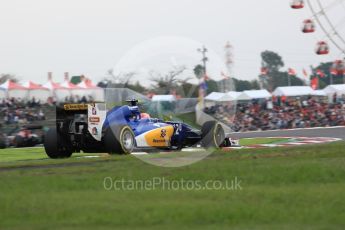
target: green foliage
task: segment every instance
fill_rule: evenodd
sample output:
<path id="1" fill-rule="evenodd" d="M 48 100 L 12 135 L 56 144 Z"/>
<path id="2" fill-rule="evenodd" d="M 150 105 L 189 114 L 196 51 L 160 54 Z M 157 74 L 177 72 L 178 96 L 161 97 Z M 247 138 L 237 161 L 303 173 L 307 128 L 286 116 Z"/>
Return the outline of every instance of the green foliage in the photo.
<path id="1" fill-rule="evenodd" d="M 241 80 L 233 79 L 235 86 L 236 90 L 238 91 L 251 90 L 252 88 L 251 82 L 245 80 Z"/>
<path id="2" fill-rule="evenodd" d="M 197 78 L 201 78 L 205 71 L 203 66 L 199 64 L 200 65 L 195 66 L 195 68 L 193 70 L 194 73 Z"/>
<path id="3" fill-rule="evenodd" d="M 190 84 L 192 83 L 184 82 L 186 83 L 182 84 L 177 88 L 176 93 L 182 97 L 187 98 L 197 98 L 199 93 L 199 86 L 195 84 Z"/>
<path id="4" fill-rule="evenodd" d="M 331 75 L 330 71 L 333 64 L 332 62 L 328 62 L 326 63 L 321 63 L 320 65 L 313 69 L 314 74 L 313 74 L 315 77 L 317 69 L 318 70 L 321 70 L 325 75 L 325 77 L 323 78 L 319 78 L 320 89 L 324 88 L 330 84 L 331 84 Z M 337 76 L 333 76 L 333 84 L 343 84 L 343 75 L 339 75 Z"/>
<path id="5" fill-rule="evenodd" d="M 241 80 L 234 78 L 232 78 L 233 81 L 235 86 L 235 90 L 240 92 L 242 91 L 249 90 L 253 90 L 260 89 L 260 87 L 258 81 L 256 80 L 249 81 L 245 80 Z"/>
<path id="6" fill-rule="evenodd" d="M 288 78 L 290 78 L 291 84 L 291 86 L 300 86 L 304 85 L 304 82 L 299 78 L 295 76 L 291 76 L 286 72 L 277 72 L 272 75 L 272 83 L 274 87 L 274 88 L 283 86 L 287 86 L 289 81 Z"/>
<path id="7" fill-rule="evenodd" d="M 195 112 L 191 112 L 191 113 L 180 114 L 173 116 L 173 120 L 180 121 L 189 125 L 197 129 L 200 129 L 201 127 L 201 126 L 197 124 L 196 120 L 196 116 Z"/>
<path id="8" fill-rule="evenodd" d="M 207 81 L 207 94 L 209 94 L 213 92 L 219 92 L 218 82 L 214 80 L 210 79 L 208 80 Z"/>
<path id="9" fill-rule="evenodd" d="M 262 62 L 262 66 L 268 68 L 269 72 L 274 71 L 279 71 L 283 66 L 284 68 L 284 63 L 282 57 L 278 54 L 272 51 L 265 51 L 261 53 Z"/>
<path id="10" fill-rule="evenodd" d="M 252 89 L 254 89 L 259 90 L 260 88 L 260 84 L 258 80 L 256 79 L 251 81 Z"/>
<path id="11" fill-rule="evenodd" d="M 284 72 L 280 71 L 283 66 L 284 68 L 284 63 L 282 57 L 278 54 L 274 52 L 270 51 L 265 51 L 261 53 L 262 63 L 262 67 L 267 68 L 268 72 L 268 74 L 264 76 L 262 75 L 261 74 L 260 78 L 263 83 L 264 88 L 271 92 L 276 88 L 282 86 L 288 86 L 289 77 L 290 78 L 292 87 L 293 86 L 304 85 L 304 82 L 300 79 L 295 76 L 289 76 L 287 72 Z"/>

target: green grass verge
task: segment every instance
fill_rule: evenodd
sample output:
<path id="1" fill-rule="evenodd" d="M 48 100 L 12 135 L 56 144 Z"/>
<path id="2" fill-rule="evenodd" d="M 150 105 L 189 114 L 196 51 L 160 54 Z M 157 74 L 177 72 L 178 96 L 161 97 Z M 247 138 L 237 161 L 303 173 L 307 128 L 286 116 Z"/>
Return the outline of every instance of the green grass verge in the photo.
<path id="1" fill-rule="evenodd" d="M 196 117 L 195 112 L 191 112 L 193 113 L 188 113 L 176 115 L 174 118 L 173 116 L 173 120 L 178 120 L 183 122 L 193 127 L 198 129 L 202 127 L 196 123 Z"/>
<path id="2" fill-rule="evenodd" d="M 51 163 L 52 160 L 48 159 L 47 160 L 47 155 L 45 153 L 43 148 L 39 147 L 36 147 L 32 148 L 28 148 L 14 149 L 16 148 L 4 149 L 0 150 L 0 168 L 2 165 L 2 163 L 10 163 L 15 164 L 15 162 L 20 163 L 22 162 L 24 164 L 28 162 L 34 162 L 32 161 L 38 162 L 41 160 L 50 161 L 46 163 Z M 95 154 L 73 154 L 72 158 L 78 158 L 82 156 L 92 156 Z"/>
<path id="3" fill-rule="evenodd" d="M 345 225 L 345 141 L 331 144 L 288 148 L 235 150 L 231 152 L 217 152 L 200 162 L 183 168 L 161 168 L 146 164 L 132 156 L 116 156 L 91 159 L 74 158 L 63 160 L 28 160 L 25 155 L 27 150 L 0 150 L 0 159 L 10 152 L 16 156 L 13 162 L 0 162 L 0 229 L 112 229 L 116 228 L 123 229 L 236 229 L 342 229 Z M 105 177 L 137 181 L 146 180 L 150 181 L 154 178 L 163 178 L 168 181 L 192 180 L 199 181 L 203 184 L 210 180 L 216 180 L 224 182 L 237 178 L 241 181 L 242 190 L 233 191 L 223 190 L 164 190 L 162 186 L 152 190 L 135 190 L 131 191 L 119 190 L 105 191 L 103 184 Z M 27 154 L 37 154 L 38 159 L 44 158 L 43 149 L 35 149 Z M 21 155 L 26 161 L 21 160 Z"/>

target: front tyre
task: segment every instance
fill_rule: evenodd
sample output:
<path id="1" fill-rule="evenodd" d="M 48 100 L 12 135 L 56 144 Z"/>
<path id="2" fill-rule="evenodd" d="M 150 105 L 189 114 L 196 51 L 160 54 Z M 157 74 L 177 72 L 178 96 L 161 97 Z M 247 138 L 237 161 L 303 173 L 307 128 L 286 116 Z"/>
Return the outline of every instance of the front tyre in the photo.
<path id="1" fill-rule="evenodd" d="M 67 158 L 71 157 L 72 153 L 72 149 L 67 142 L 63 139 L 62 135 L 57 132 L 56 128 L 50 128 L 46 133 L 44 139 L 44 145 L 45 151 L 49 158 L 56 159 L 63 158 Z"/>
<path id="2" fill-rule="evenodd" d="M 201 131 L 202 135 L 202 146 L 208 148 L 217 148 L 221 147 L 224 142 L 225 138 L 225 133 L 223 127 L 218 122 L 214 121 L 209 121 L 203 124 Z"/>
<path id="3" fill-rule="evenodd" d="M 135 136 L 132 130 L 129 126 L 125 125 L 114 125 L 112 126 L 106 130 L 103 141 L 104 141 L 105 147 L 107 152 L 112 155 L 115 154 L 129 154 L 133 152 L 135 145 Z"/>

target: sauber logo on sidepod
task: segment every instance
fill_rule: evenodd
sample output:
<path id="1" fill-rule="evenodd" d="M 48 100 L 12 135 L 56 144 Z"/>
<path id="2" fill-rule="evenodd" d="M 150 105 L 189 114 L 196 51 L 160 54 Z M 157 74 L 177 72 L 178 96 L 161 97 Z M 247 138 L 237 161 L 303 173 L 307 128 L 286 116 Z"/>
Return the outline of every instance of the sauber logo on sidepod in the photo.
<path id="1" fill-rule="evenodd" d="M 170 145 L 170 140 L 174 132 L 174 127 L 172 126 L 166 126 L 164 127 L 155 129 L 149 132 L 145 135 L 145 140 L 148 145 L 152 147 L 166 147 Z"/>

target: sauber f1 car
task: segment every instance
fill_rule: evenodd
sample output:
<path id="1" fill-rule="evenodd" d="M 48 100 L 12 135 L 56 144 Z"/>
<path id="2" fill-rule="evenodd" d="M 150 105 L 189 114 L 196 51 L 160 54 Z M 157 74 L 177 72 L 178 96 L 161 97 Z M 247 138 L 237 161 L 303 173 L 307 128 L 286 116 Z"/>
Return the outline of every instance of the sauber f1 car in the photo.
<path id="1" fill-rule="evenodd" d="M 201 130 L 196 130 L 184 123 L 171 121 L 166 122 L 156 118 L 152 118 L 147 114 L 141 113 L 137 104 L 138 100 L 130 100 L 130 105 L 120 106 L 107 111 L 105 103 L 77 104 L 66 104 L 56 109 L 56 128 L 52 128 L 47 131 L 44 140 L 45 151 L 50 158 L 66 158 L 71 156 L 73 152 L 96 153 L 123 154 L 129 154 L 139 149 L 142 151 L 151 149 L 170 150 L 180 150 L 187 147 L 202 146 L 207 148 L 212 147 L 226 147 L 231 146 L 231 139 L 226 135 L 222 126 L 218 123 L 214 121 L 207 122 L 202 126 Z"/>

